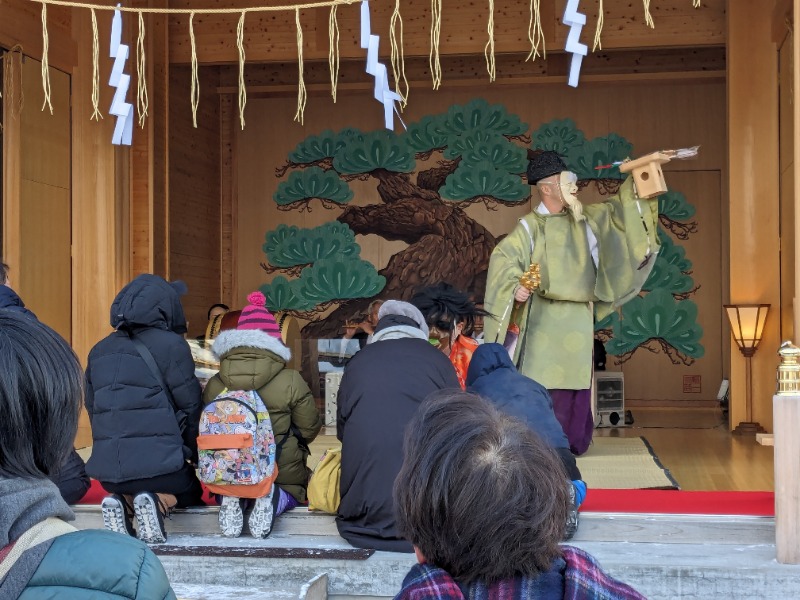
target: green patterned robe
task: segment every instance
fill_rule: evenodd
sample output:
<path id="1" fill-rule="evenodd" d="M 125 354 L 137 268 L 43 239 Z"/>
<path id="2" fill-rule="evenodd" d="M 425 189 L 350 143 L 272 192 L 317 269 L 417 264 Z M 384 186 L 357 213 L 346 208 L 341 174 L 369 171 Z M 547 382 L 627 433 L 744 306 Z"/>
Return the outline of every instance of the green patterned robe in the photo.
<path id="1" fill-rule="evenodd" d="M 584 206 L 583 214 L 597 239 L 599 264 L 596 269 L 590 253 L 585 223 L 575 221 L 570 213 L 546 214 L 532 212 L 524 217 L 533 239 L 533 251 L 531 255 L 531 238 L 521 222 L 496 246 L 490 259 L 484 307 L 493 316 L 485 318 L 485 341 L 503 343 L 512 314 L 520 328 L 514 359 L 521 373 L 537 381 L 549 389 L 587 389 L 591 387 L 594 328 L 593 305 L 599 320 L 638 294 L 652 269 L 660 243 L 657 235 L 658 201 L 637 199 L 630 176 L 621 186 L 618 194 L 601 203 Z M 532 263 L 539 263 L 541 278 L 540 288 L 515 313 L 513 295 L 521 276 Z"/>

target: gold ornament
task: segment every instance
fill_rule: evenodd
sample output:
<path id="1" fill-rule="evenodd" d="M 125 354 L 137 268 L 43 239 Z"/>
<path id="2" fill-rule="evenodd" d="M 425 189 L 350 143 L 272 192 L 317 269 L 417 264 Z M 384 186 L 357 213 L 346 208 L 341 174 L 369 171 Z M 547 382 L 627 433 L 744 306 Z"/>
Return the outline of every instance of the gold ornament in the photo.
<path id="1" fill-rule="evenodd" d="M 789 341 L 786 341 L 782 343 L 778 352 L 781 358 L 781 363 L 777 370 L 777 395 L 790 395 L 795 396 L 800 395 L 800 364 L 797 363 L 800 356 L 800 349 Z"/>
<path id="2" fill-rule="evenodd" d="M 539 263 L 532 263 L 526 273 L 523 273 L 519 280 L 520 285 L 531 292 L 536 291 L 539 287 L 541 282 L 540 271 L 540 267 Z"/>

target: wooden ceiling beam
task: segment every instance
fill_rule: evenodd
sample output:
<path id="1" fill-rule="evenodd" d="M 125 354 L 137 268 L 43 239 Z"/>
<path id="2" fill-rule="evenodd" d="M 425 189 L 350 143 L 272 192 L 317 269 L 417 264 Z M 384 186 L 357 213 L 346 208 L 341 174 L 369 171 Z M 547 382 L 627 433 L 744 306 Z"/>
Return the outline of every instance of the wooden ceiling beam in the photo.
<path id="1" fill-rule="evenodd" d="M 666 77 L 696 78 L 725 76 L 725 47 L 698 48 L 605 51 L 587 56 L 582 67 L 581 81 L 597 81 L 640 79 Z M 554 81 L 565 82 L 569 66 L 569 56 L 563 53 L 550 53 L 547 60 L 538 59 L 534 62 L 525 62 L 525 53 L 496 55 L 497 84 L 519 84 Z M 297 89 L 297 63 L 291 62 L 249 65 L 245 69 L 245 82 L 249 94 L 272 89 Z M 463 56 L 447 56 L 442 58 L 443 79 L 444 85 L 460 81 L 489 83 L 484 56 L 467 55 Z M 342 60 L 340 67 L 338 89 L 364 89 L 374 85 L 373 79 L 365 73 L 363 60 Z M 330 89 L 330 76 L 327 61 L 309 61 L 304 63 L 304 81 L 308 89 Z M 413 57 L 406 60 L 406 75 L 414 88 L 432 85 L 427 58 Z M 220 90 L 225 93 L 238 88 L 238 68 L 234 66 L 220 67 Z"/>
<path id="2" fill-rule="evenodd" d="M 606 0 L 602 44 L 603 50 L 666 47 L 724 46 L 726 33 L 725 0 L 703 0 L 700 8 L 693 8 L 691 0 L 654 0 L 650 8 L 656 28 L 648 28 L 644 23 L 643 5 L 640 1 L 622 0 Z M 297 61 L 295 16 L 290 12 L 249 13 L 246 18 L 244 43 L 248 63 Z M 487 39 L 487 2 L 469 2 L 456 6 L 444 5 L 440 50 L 442 56 L 469 54 L 482 55 Z M 193 18 L 198 61 L 202 64 L 231 64 L 239 60 L 235 41 L 238 15 L 197 15 Z M 529 2 L 508 1 L 496 3 L 494 28 L 496 53 L 528 53 Z M 400 8 L 404 25 L 404 49 L 407 57 L 427 58 L 430 50 L 430 0 L 404 0 Z M 328 9 L 301 10 L 304 39 L 303 53 L 306 60 L 326 60 L 328 55 Z M 363 58 L 365 53 L 359 46 L 360 16 L 358 4 L 339 7 L 337 11 L 340 34 L 340 54 L 342 58 Z M 560 23 L 564 0 L 541 0 L 542 25 L 549 54 L 563 47 L 568 29 Z M 191 57 L 187 15 L 171 15 L 169 21 L 170 61 L 174 64 L 189 64 Z M 384 0 L 371 3 L 371 20 L 373 32 L 381 36 L 381 50 L 388 54 L 389 24 L 394 3 Z M 591 46 L 597 20 L 597 2 L 586 2 L 580 7 L 587 13 L 587 24 L 580 38 Z M 197 0 L 171 0 L 172 8 L 199 8 Z M 238 0 L 218 0 L 217 7 L 242 7 L 254 4 Z"/>

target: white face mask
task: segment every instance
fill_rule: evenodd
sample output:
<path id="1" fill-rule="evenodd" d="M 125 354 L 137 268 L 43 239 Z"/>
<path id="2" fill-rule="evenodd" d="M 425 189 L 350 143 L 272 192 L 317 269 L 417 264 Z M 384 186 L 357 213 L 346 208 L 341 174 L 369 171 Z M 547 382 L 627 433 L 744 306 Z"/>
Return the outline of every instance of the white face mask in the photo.
<path id="1" fill-rule="evenodd" d="M 580 221 L 584 219 L 582 212 L 583 208 L 577 197 L 578 188 L 577 183 L 577 176 L 574 172 L 564 171 L 559 174 L 559 188 L 561 192 L 562 201 L 567 208 L 572 214 L 576 221 Z"/>

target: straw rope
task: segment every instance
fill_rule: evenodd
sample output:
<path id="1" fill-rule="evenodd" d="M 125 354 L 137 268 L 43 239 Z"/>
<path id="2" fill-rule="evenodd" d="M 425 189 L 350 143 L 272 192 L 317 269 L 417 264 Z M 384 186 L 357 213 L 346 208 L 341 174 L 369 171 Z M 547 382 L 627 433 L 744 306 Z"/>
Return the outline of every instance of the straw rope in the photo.
<path id="1" fill-rule="evenodd" d="M 91 98 L 93 110 L 90 120 L 94 120 L 98 121 L 103 118 L 102 114 L 99 107 L 99 96 L 100 98 L 99 84 L 100 80 L 99 75 L 99 45 L 98 28 L 95 10 L 93 8 L 91 12 L 93 39 L 92 59 L 93 63 L 92 88 Z"/>
<path id="2" fill-rule="evenodd" d="M 405 69 L 403 39 L 403 21 L 400 12 L 400 0 L 395 0 L 395 7 L 390 22 L 391 63 L 395 82 L 395 91 L 401 97 L 400 104 L 401 108 L 406 108 L 410 87 L 406 76 Z"/>
<path id="3" fill-rule="evenodd" d="M 546 46 L 541 21 L 540 0 L 530 0 L 530 17 L 528 31 L 528 38 L 531 44 L 531 50 L 525 60 L 529 60 L 534 61 L 540 55 L 546 59 Z M 541 44 L 541 55 L 538 49 Z"/>
<path id="4" fill-rule="evenodd" d="M 701 0 L 693 0 L 693 7 L 695 8 L 699 8 L 701 5 Z"/>
<path id="5" fill-rule="evenodd" d="M 604 22 L 604 0 L 599 0 L 597 23 L 592 52 L 599 48 L 602 51 L 601 37 L 601 33 L 603 28 Z"/>
<path id="6" fill-rule="evenodd" d="M 340 64 L 340 56 L 339 49 L 340 35 L 337 16 L 337 6 L 333 5 L 330 9 L 329 22 L 329 55 L 328 60 L 330 73 L 331 87 L 331 93 L 334 103 L 336 103 L 337 97 L 337 88 Z"/>
<path id="7" fill-rule="evenodd" d="M 442 0 L 431 0 L 431 34 L 430 32 L 431 47 L 429 57 L 429 62 L 434 90 L 439 89 L 442 81 L 442 70 L 440 62 L 439 47 L 441 28 L 442 6 Z"/>
<path id="8" fill-rule="evenodd" d="M 74 2 L 70 0 L 28 0 L 34 2 L 52 5 L 101 10 L 118 10 L 124 12 L 134 12 L 158 14 L 239 14 L 243 12 L 277 12 L 301 9 L 310 9 L 359 3 L 363 0 L 328 0 L 299 4 L 249 7 L 245 8 L 207 8 L 203 9 L 187 8 L 183 9 L 173 8 L 141 7 L 119 6 L 80 2 Z"/>
<path id="9" fill-rule="evenodd" d="M 192 111 L 193 127 L 197 129 L 197 111 L 199 104 L 199 99 L 200 95 L 199 88 L 199 83 L 198 64 L 196 52 L 196 43 L 193 25 L 194 13 L 191 12 L 189 22 L 189 27 L 191 47 L 191 83 L 190 96 Z"/>
<path id="10" fill-rule="evenodd" d="M 139 28 L 137 40 L 137 60 L 136 64 L 137 76 L 137 111 L 140 128 L 144 127 L 145 121 L 148 114 L 149 102 L 146 78 L 146 67 L 145 48 L 144 44 L 145 38 L 145 25 L 142 13 L 138 14 L 138 21 Z"/>
<path id="11" fill-rule="evenodd" d="M 298 90 L 297 111 L 294 120 L 299 121 L 301 125 L 303 124 L 305 105 L 306 107 L 307 94 L 303 76 L 303 34 L 300 19 L 300 8 L 295 10 L 296 16 L 297 41 L 298 53 L 298 65 L 299 73 Z"/>
<path id="12" fill-rule="evenodd" d="M 49 107 L 50 115 L 54 114 L 51 99 L 51 85 L 50 81 L 48 56 L 49 48 L 49 36 L 47 26 L 47 2 L 42 2 L 42 9 L 41 16 L 43 40 L 43 52 L 41 64 L 41 69 L 42 83 L 44 94 L 44 100 L 41 111 L 44 111 L 45 107 Z"/>
<path id="13" fill-rule="evenodd" d="M 651 0 L 643 0 L 643 4 L 645 15 L 645 22 L 648 27 L 654 28 L 654 22 L 650 10 L 650 4 Z"/>
<path id="14" fill-rule="evenodd" d="M 494 34 L 494 0 L 489 0 L 489 14 L 487 26 L 487 31 L 489 38 L 484 50 L 490 82 L 495 81 L 496 77 L 495 45 Z"/>
<path id="15" fill-rule="evenodd" d="M 242 11 L 237 27 L 237 47 L 239 55 L 239 68 L 238 91 L 238 100 L 240 123 L 242 131 L 245 126 L 244 112 L 247 100 L 244 76 L 245 52 L 243 42 L 245 17 L 246 13 Z"/>

